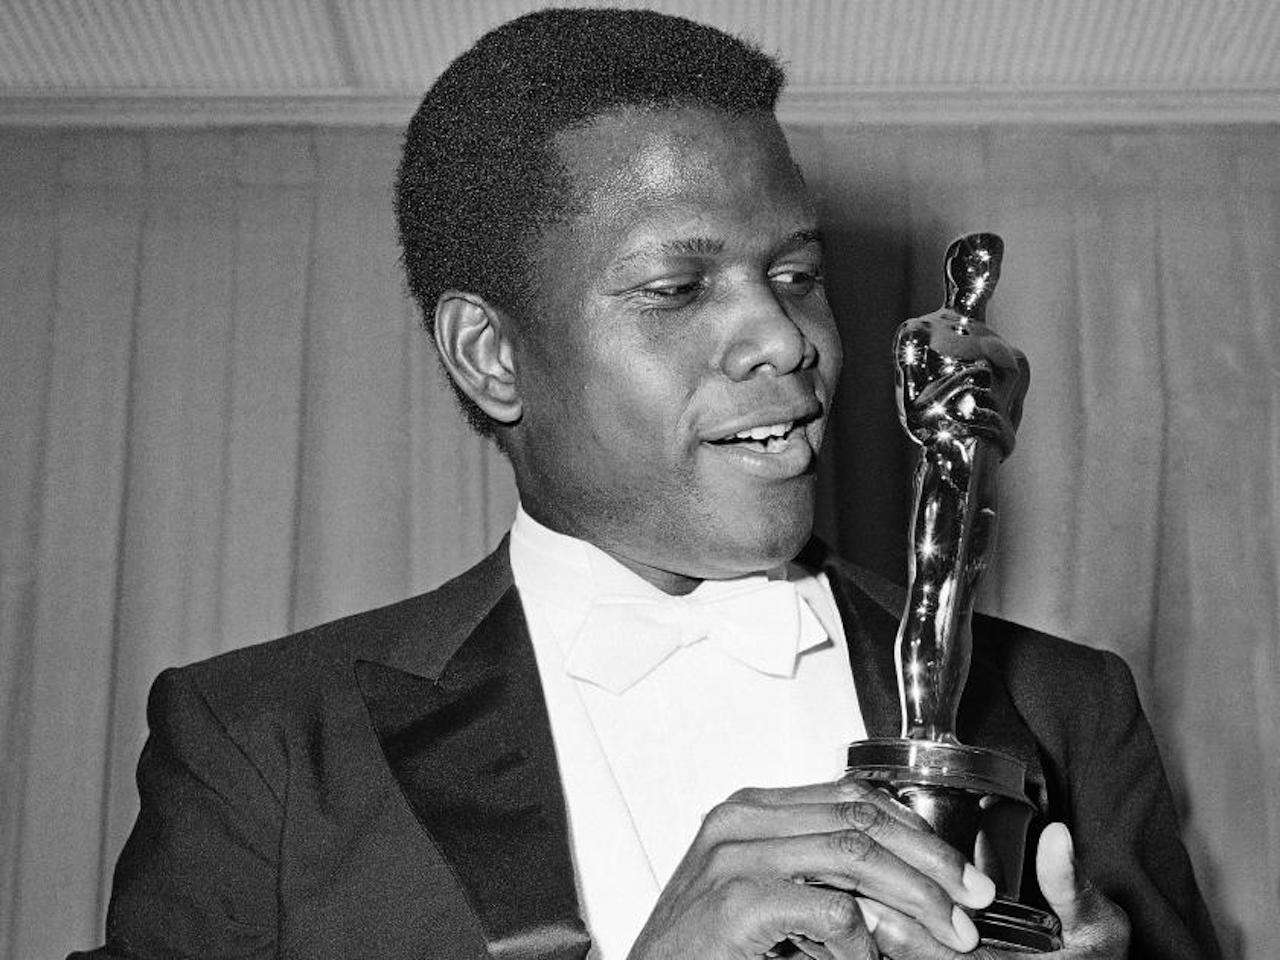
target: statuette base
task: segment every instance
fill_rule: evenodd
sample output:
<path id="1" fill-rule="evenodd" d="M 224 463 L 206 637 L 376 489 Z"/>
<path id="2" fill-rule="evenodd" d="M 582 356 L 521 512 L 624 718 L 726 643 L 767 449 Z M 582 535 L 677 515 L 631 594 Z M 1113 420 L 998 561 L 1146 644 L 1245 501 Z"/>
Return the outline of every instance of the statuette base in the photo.
<path id="1" fill-rule="evenodd" d="M 882 787 L 928 822 L 938 834 L 995 881 L 998 896 L 990 906 L 972 915 L 984 945 L 1028 953 L 1050 952 L 1061 948 L 1060 923 L 1051 913 L 1018 902 L 1028 826 L 1035 809 L 1026 793 L 1025 768 L 1020 760 L 995 750 L 941 741 L 882 738 L 856 742 L 848 746 L 846 775 Z"/>
<path id="2" fill-rule="evenodd" d="M 972 918 L 980 936 L 983 945 L 1012 952 L 1031 953 L 1051 953 L 1062 949 L 1061 924 L 1052 913 L 998 896 L 991 905 L 974 913 Z"/>

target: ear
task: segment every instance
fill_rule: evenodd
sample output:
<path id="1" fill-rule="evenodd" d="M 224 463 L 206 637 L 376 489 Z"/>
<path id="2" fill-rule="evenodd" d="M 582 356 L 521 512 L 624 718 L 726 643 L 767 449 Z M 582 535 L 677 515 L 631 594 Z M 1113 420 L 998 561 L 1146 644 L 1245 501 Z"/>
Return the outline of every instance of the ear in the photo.
<path id="1" fill-rule="evenodd" d="M 510 317 L 478 295 L 456 291 L 446 291 L 438 300 L 434 316 L 434 341 L 447 371 L 459 388 L 489 416 L 500 423 L 511 424 L 521 417 L 522 405 L 516 385 L 513 342 L 514 326 Z"/>

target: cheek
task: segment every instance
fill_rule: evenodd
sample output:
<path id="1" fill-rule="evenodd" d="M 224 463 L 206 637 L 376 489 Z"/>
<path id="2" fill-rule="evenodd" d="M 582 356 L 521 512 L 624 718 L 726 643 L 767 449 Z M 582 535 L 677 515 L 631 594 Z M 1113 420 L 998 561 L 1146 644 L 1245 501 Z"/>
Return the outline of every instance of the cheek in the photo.
<path id="1" fill-rule="evenodd" d="M 599 410 L 610 410 L 617 420 L 626 424 L 628 434 L 642 437 L 651 443 L 676 439 L 690 399 L 696 392 L 700 372 L 707 367 L 694 359 L 693 337 L 686 330 L 676 334 L 672 330 L 632 330 L 628 336 L 599 341 L 593 345 L 588 384 L 591 398 Z"/>
<path id="2" fill-rule="evenodd" d="M 806 333 L 818 353 L 818 372 L 829 391 L 833 390 L 843 364 L 843 349 L 838 329 L 830 312 L 824 305 L 822 310 L 812 320 Z"/>
<path id="3" fill-rule="evenodd" d="M 616 368 L 597 409 L 602 412 L 596 416 L 601 430 L 608 431 L 625 452 L 629 449 L 634 466 L 645 473 L 671 469 L 673 456 L 679 452 L 680 427 L 684 407 L 683 394 L 664 374 L 664 370 L 645 367 L 633 362 Z"/>
<path id="4" fill-rule="evenodd" d="M 838 381 L 843 364 L 843 353 L 841 340 L 833 330 L 826 346 L 820 346 L 819 369 L 827 386 L 829 391 L 834 392 L 835 385 Z"/>
<path id="5" fill-rule="evenodd" d="M 585 358 L 586 362 L 575 370 L 576 382 L 564 376 L 557 391 L 560 409 L 559 419 L 565 428 L 566 438 L 576 449 L 581 468 L 589 472 L 634 477 L 652 475 L 655 471 L 670 467 L 666 439 L 671 398 L 663 394 L 661 385 L 647 361 L 638 361 L 625 345 L 612 350 L 606 348 Z"/>

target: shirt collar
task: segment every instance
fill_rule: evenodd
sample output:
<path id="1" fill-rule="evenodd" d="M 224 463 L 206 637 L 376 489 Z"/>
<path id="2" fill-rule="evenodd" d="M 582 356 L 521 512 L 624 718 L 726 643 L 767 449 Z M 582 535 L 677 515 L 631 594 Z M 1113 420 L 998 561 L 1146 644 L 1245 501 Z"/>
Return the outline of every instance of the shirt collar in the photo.
<path id="1" fill-rule="evenodd" d="M 650 599 L 668 596 L 600 548 L 584 540 L 552 530 L 529 515 L 519 503 L 510 534 L 510 556 L 515 583 L 523 599 L 550 605 L 558 609 L 563 629 L 555 639 L 562 649 L 573 638 L 594 601 L 600 597 Z M 771 569 L 733 579 L 704 581 L 689 597 L 729 596 L 745 584 L 762 578 L 791 580 L 829 637 L 843 637 L 843 630 L 825 573 L 813 573 L 794 561 Z"/>

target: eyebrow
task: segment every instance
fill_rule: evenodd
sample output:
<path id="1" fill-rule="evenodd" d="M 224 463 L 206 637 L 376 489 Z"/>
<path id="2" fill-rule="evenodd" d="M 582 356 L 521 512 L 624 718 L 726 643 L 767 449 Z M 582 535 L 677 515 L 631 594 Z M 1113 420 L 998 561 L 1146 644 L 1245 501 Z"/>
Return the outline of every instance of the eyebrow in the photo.
<path id="1" fill-rule="evenodd" d="M 781 252 L 813 244 L 825 251 L 825 238 L 821 230 L 814 228 L 799 230 L 791 234 L 776 248 L 776 252 Z"/>
<path id="2" fill-rule="evenodd" d="M 655 247 L 646 247 L 631 251 L 620 258 L 615 265 L 621 265 L 642 256 L 656 252 L 663 255 L 674 256 L 712 256 L 721 253 L 725 246 L 725 240 L 709 236 L 693 236 L 666 241 Z M 820 247 L 826 247 L 821 230 L 814 228 L 798 230 L 786 237 L 775 249 L 775 254 L 812 244 L 816 244 Z"/>
<path id="3" fill-rule="evenodd" d="M 662 253 L 674 255 L 714 255 L 723 251 L 725 244 L 722 239 L 706 236 L 695 236 L 665 242 L 659 247 Z"/>
<path id="4" fill-rule="evenodd" d="M 694 236 L 666 241 L 655 246 L 647 246 L 636 249 L 619 258 L 616 265 L 621 265 L 643 256 L 655 253 L 670 256 L 708 256 L 715 255 L 723 251 L 725 244 L 722 239 L 706 236 Z"/>

